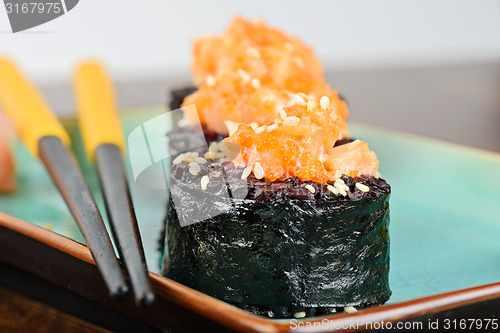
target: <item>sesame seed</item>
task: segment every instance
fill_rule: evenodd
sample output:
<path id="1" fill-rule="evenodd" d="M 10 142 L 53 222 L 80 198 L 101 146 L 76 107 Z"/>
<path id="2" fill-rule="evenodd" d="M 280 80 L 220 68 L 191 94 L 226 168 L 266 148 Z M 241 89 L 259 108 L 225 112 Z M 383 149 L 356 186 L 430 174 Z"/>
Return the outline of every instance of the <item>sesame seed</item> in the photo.
<path id="1" fill-rule="evenodd" d="M 193 158 L 193 159 L 199 156 L 199 153 L 195 151 L 196 152 L 190 152 L 190 153 Z"/>
<path id="2" fill-rule="evenodd" d="M 201 171 L 200 165 L 195 162 L 191 162 L 190 164 L 189 162 L 189 172 L 194 176 L 198 175 Z"/>
<path id="3" fill-rule="evenodd" d="M 312 185 L 308 184 L 304 186 L 306 187 L 305 188 L 309 190 L 310 192 L 314 194 L 316 191 L 316 190 Z"/>
<path id="4" fill-rule="evenodd" d="M 287 108 L 293 106 L 295 103 L 293 99 L 288 101 L 284 104 L 284 108 Z"/>
<path id="5" fill-rule="evenodd" d="M 179 155 L 174 159 L 172 163 L 174 164 L 172 165 L 177 165 L 184 161 L 184 154 L 181 154 Z"/>
<path id="6" fill-rule="evenodd" d="M 263 168 L 259 162 L 257 162 L 255 163 L 254 172 L 254 176 L 258 179 L 262 179 L 264 176 L 264 172 Z"/>
<path id="7" fill-rule="evenodd" d="M 357 311 L 358 310 L 354 307 L 350 306 L 346 306 L 345 308 L 344 306 L 344 311 L 349 314 L 356 313 Z"/>
<path id="8" fill-rule="evenodd" d="M 214 160 L 214 155 L 212 151 L 210 151 L 204 154 L 204 158 L 207 160 Z"/>
<path id="9" fill-rule="evenodd" d="M 309 111 L 313 111 L 315 110 L 317 106 L 317 102 L 313 100 L 309 100 L 307 103 L 307 110 Z"/>
<path id="10" fill-rule="evenodd" d="M 297 312 L 293 314 L 294 317 L 298 319 L 303 318 L 306 316 L 306 312 L 304 311 L 299 311 L 301 312 Z"/>
<path id="11" fill-rule="evenodd" d="M 340 178 L 342 176 L 342 172 L 340 170 L 336 170 L 336 171 L 333 178 L 335 179 L 335 180 Z"/>
<path id="12" fill-rule="evenodd" d="M 192 152 L 188 152 L 188 153 L 183 154 L 183 157 L 184 161 L 189 162 L 187 163 L 193 162 L 195 157 L 193 156 Z"/>
<path id="13" fill-rule="evenodd" d="M 334 184 L 335 187 L 340 190 L 341 189 L 346 190 L 344 191 L 348 191 L 349 189 L 349 188 L 342 179 L 340 179 L 340 178 L 336 180 Z"/>
<path id="14" fill-rule="evenodd" d="M 326 96 L 322 96 L 320 100 L 320 104 L 323 109 L 327 109 L 330 103 L 330 101 L 328 97 Z"/>
<path id="15" fill-rule="evenodd" d="M 222 158 L 219 160 L 220 163 L 227 162 L 231 161 L 231 159 L 226 157 Z"/>
<path id="16" fill-rule="evenodd" d="M 339 192 L 342 196 L 346 196 L 347 194 L 347 193 L 344 189 L 340 188 L 337 188 Z"/>
<path id="17" fill-rule="evenodd" d="M 300 93 L 296 93 L 296 94 L 301 96 L 306 100 L 310 99 L 308 98 L 310 97 L 306 94 L 302 92 L 298 92 Z"/>
<path id="18" fill-rule="evenodd" d="M 287 116 L 287 114 L 285 110 L 281 110 L 279 114 L 281 119 L 284 120 Z"/>
<path id="19" fill-rule="evenodd" d="M 206 175 L 204 175 L 201 179 L 201 188 L 202 190 L 206 190 L 207 188 L 207 186 L 210 180 L 208 176 Z"/>
<path id="20" fill-rule="evenodd" d="M 298 124 L 300 120 L 298 117 L 292 116 L 287 116 L 283 121 L 283 125 L 290 126 L 294 126 L 298 125 Z"/>
<path id="21" fill-rule="evenodd" d="M 246 166 L 242 174 L 241 179 L 243 180 L 247 179 L 247 178 L 250 174 L 252 170 L 253 169 L 249 166 Z"/>
<path id="22" fill-rule="evenodd" d="M 331 192 L 335 194 L 339 194 L 339 192 L 335 187 L 331 185 L 327 185 L 327 189 Z"/>
<path id="23" fill-rule="evenodd" d="M 265 131 L 267 127 L 268 126 L 265 125 L 258 127 L 255 131 L 256 134 L 259 134 Z"/>
<path id="24" fill-rule="evenodd" d="M 275 124 L 279 124 L 278 125 L 282 124 L 283 120 L 282 122 L 282 119 L 277 117 L 277 118 L 274 119 Z"/>
<path id="25" fill-rule="evenodd" d="M 197 157 L 194 159 L 194 163 L 195 162 L 199 164 L 204 164 L 208 161 L 205 158 L 201 157 Z"/>
<path id="26" fill-rule="evenodd" d="M 254 131 L 259 127 L 257 123 L 255 122 L 250 123 L 248 126 L 250 126 Z"/>
<path id="27" fill-rule="evenodd" d="M 375 172 L 374 178 L 375 177 L 377 179 L 381 178 L 381 175 L 377 169 Z"/>
<path id="28" fill-rule="evenodd" d="M 251 76 L 244 70 L 240 68 L 237 71 L 238 75 L 242 78 L 244 82 L 249 82 L 251 80 Z"/>
<path id="29" fill-rule="evenodd" d="M 223 153 L 218 153 L 214 154 L 215 159 L 216 158 L 220 158 L 218 159 L 223 158 L 224 158 L 227 156 Z"/>
<path id="30" fill-rule="evenodd" d="M 258 89 L 261 87 L 261 84 L 259 79 L 258 78 L 254 78 L 251 80 L 251 84 L 253 88 Z"/>
<path id="31" fill-rule="evenodd" d="M 365 185 L 360 183 L 356 183 L 355 186 L 358 189 L 363 192 L 369 192 L 369 187 Z"/>
<path id="32" fill-rule="evenodd" d="M 260 54 L 259 50 L 253 47 L 248 47 L 246 50 L 246 54 L 249 56 L 258 58 L 259 56 L 260 58 Z"/>
<path id="33" fill-rule="evenodd" d="M 276 124 L 273 124 L 267 127 L 266 130 L 267 132 L 271 132 L 278 128 L 279 126 L 279 125 L 275 123 Z"/>
<path id="34" fill-rule="evenodd" d="M 294 94 L 293 96 L 293 100 L 295 104 L 303 106 L 306 106 L 306 102 L 303 96 L 299 94 Z"/>
<path id="35" fill-rule="evenodd" d="M 207 85 L 210 86 L 214 86 L 216 84 L 216 80 L 214 76 L 210 75 L 208 75 L 205 80 Z"/>
<path id="36" fill-rule="evenodd" d="M 216 153 L 218 150 L 217 142 L 212 142 L 209 147 L 209 151 Z"/>

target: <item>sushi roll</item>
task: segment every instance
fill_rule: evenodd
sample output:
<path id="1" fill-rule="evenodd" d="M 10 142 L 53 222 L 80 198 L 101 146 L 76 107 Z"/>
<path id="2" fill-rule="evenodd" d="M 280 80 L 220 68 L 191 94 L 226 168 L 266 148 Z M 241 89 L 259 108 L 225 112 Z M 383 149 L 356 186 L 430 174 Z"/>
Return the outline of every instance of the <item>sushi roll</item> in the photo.
<path id="1" fill-rule="evenodd" d="M 326 98 L 316 99 L 304 94 L 294 96 L 277 118 L 271 117 L 255 126 L 241 124 L 222 142 L 212 144 L 204 155 L 192 152 L 182 154 L 173 164 L 166 224 L 166 236 L 162 272 L 167 277 L 219 299 L 260 315 L 276 318 L 320 315 L 340 311 L 349 306 L 358 308 L 382 304 L 388 300 L 391 294 L 388 282 L 389 264 L 389 237 L 388 232 L 390 187 L 378 174 L 379 161 L 364 141 L 356 140 L 339 146 L 334 144 L 341 138 L 342 126 L 340 119 L 331 117 L 333 108 Z M 201 156 L 200 164 L 194 169 L 193 162 Z"/>

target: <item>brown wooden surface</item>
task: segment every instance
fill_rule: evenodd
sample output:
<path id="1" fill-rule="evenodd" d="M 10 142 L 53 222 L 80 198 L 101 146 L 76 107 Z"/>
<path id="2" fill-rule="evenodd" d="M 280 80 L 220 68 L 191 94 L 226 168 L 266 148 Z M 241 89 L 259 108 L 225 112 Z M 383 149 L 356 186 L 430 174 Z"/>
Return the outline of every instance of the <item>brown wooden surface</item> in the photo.
<path id="1" fill-rule="evenodd" d="M 76 317 L 70 315 L 61 311 L 23 296 L 9 289 L 0 286 L 0 332 L 62 332 L 88 333 L 93 332 L 110 332 Z"/>

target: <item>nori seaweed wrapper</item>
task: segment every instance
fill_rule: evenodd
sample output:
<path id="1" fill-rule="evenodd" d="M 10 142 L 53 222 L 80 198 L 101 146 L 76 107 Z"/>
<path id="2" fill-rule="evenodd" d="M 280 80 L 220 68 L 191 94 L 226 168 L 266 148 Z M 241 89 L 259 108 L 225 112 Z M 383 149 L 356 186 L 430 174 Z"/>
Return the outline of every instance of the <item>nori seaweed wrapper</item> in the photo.
<path id="1" fill-rule="evenodd" d="M 240 180 L 241 168 L 230 168 L 229 174 L 224 171 L 231 163 L 225 163 L 219 169 L 206 165 L 198 176 L 191 176 L 182 165 L 173 167 L 174 178 L 171 183 L 171 198 L 168 204 L 165 253 L 162 271 L 165 276 L 202 292 L 250 311 L 274 317 L 289 317 L 298 311 L 307 311 L 308 315 L 330 313 L 345 306 L 365 307 L 384 303 L 392 295 L 388 284 L 389 262 L 389 237 L 388 232 L 390 187 L 383 179 L 342 177 L 352 192 L 346 197 L 328 192 L 325 185 L 311 183 L 316 189 L 315 195 L 303 187 L 306 183 L 295 181 L 268 184 L 251 177 L 246 181 Z M 205 221 L 182 227 L 179 221 L 179 213 L 191 217 L 210 215 Z M 200 191 L 200 178 L 206 174 L 215 178 L 226 175 L 221 182 L 210 182 L 207 191 Z M 370 193 L 358 191 L 354 185 L 356 180 L 370 186 Z M 220 193 L 228 188 L 230 200 Z M 175 205 L 182 208 L 178 214 Z"/>

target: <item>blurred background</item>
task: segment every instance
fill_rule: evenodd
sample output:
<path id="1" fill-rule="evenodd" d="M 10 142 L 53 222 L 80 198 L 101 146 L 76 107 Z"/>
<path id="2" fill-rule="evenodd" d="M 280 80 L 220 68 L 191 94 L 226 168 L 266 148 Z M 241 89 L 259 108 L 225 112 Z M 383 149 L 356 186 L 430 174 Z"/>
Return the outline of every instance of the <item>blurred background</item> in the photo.
<path id="1" fill-rule="evenodd" d="M 324 63 L 327 80 L 348 100 L 351 112 L 351 119 L 398 130 L 442 139 L 494 151 L 500 151 L 500 1 L 494 0 L 397 0 L 269 1 L 244 1 L 86 0 L 80 2 L 74 9 L 58 19 L 23 32 L 12 34 L 5 9 L 0 8 L 0 54 L 12 57 L 39 86 L 51 105 L 61 117 L 70 117 L 75 111 L 70 77 L 78 60 L 90 57 L 99 59 L 105 63 L 116 81 L 121 106 L 124 111 L 137 106 L 165 104 L 171 88 L 190 84 L 191 39 L 207 34 L 220 33 L 236 13 L 251 18 L 263 18 L 269 23 L 301 38 L 313 47 Z"/>

